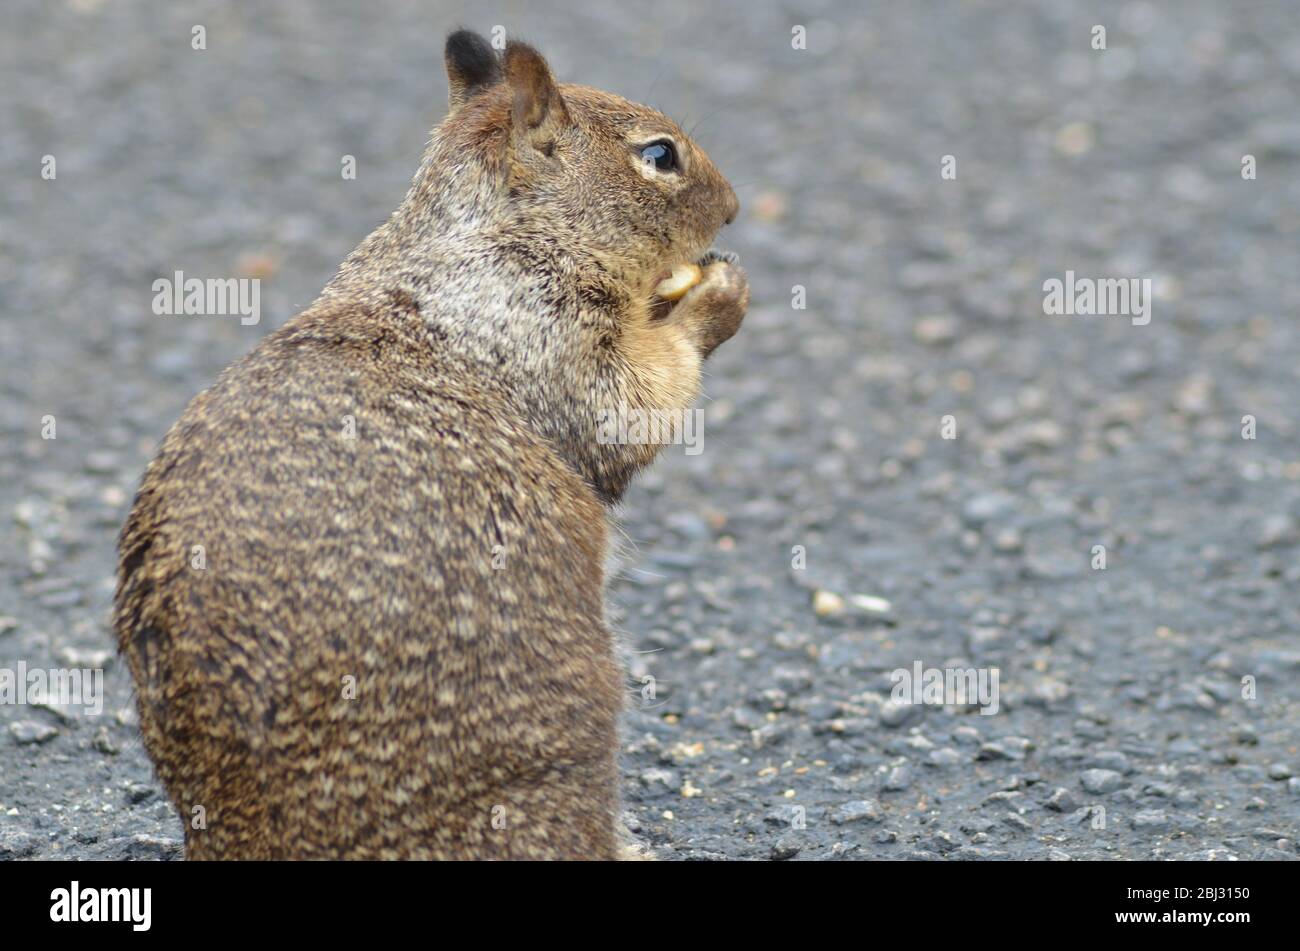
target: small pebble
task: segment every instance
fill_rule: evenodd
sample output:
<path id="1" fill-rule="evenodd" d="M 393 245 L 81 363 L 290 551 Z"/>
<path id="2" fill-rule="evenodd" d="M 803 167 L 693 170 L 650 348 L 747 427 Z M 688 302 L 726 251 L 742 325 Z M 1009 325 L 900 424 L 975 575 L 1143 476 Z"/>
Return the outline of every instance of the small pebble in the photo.
<path id="1" fill-rule="evenodd" d="M 908 724 L 920 718 L 922 714 L 921 708 L 918 704 L 904 703 L 891 700 L 881 706 L 879 715 L 880 723 L 884 726 L 890 728 L 898 728 Z"/>
<path id="2" fill-rule="evenodd" d="M 1131 823 L 1134 828 L 1150 831 L 1158 831 L 1169 827 L 1169 820 L 1163 810 L 1149 810 L 1136 813 L 1132 818 Z"/>
<path id="3" fill-rule="evenodd" d="M 933 346 L 948 344 L 957 338 L 957 323 L 954 318 L 945 316 L 927 316 L 916 321 L 913 329 L 915 338 L 922 344 Z"/>
<path id="4" fill-rule="evenodd" d="M 11 734 L 19 745 L 44 744 L 59 735 L 59 730 L 51 725 L 32 720 L 22 720 L 11 724 L 9 728 Z"/>
<path id="5" fill-rule="evenodd" d="M 934 766 L 945 767 L 956 766 L 965 762 L 966 758 L 956 750 L 948 747 L 931 751 L 928 756 L 927 761 Z"/>
<path id="6" fill-rule="evenodd" d="M 1081 784 L 1087 792 L 1100 795 L 1112 792 L 1121 788 L 1124 784 L 1123 776 L 1114 770 L 1104 769 L 1089 769 L 1082 773 L 1080 779 Z"/>
<path id="7" fill-rule="evenodd" d="M 819 617 L 833 617 L 843 614 L 845 609 L 845 600 L 837 594 L 823 589 L 818 589 L 813 596 L 812 605 L 814 613 Z"/>
<path id="8" fill-rule="evenodd" d="M 1079 803 L 1071 792 L 1063 787 L 1058 787 L 1044 804 L 1045 808 L 1054 811 L 1064 813 L 1072 812 L 1079 807 Z"/>
<path id="9" fill-rule="evenodd" d="M 906 790 L 912 783 L 912 770 L 907 765 L 900 765 L 891 770 L 881 787 L 883 791 L 894 792 L 900 792 Z"/>
<path id="10" fill-rule="evenodd" d="M 156 795 L 156 791 L 153 787 L 143 784 L 134 784 L 127 788 L 127 801 L 131 804 L 137 804 L 145 802 L 152 798 Z"/>
<path id="11" fill-rule="evenodd" d="M 855 800 L 841 805 L 831 813 L 830 819 L 832 823 L 839 825 L 861 821 L 873 823 L 881 820 L 881 815 L 877 804 L 870 800 Z"/>

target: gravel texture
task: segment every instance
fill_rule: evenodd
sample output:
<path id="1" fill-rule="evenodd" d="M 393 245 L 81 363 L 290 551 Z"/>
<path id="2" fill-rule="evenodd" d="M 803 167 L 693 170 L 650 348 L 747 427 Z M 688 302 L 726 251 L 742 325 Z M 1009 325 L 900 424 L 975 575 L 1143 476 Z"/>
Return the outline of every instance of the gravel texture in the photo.
<path id="1" fill-rule="evenodd" d="M 189 399 L 225 365 L 313 299 L 341 258 L 400 201 L 429 129 L 445 110 L 440 40 L 452 26 L 505 27 L 536 42 L 559 75 L 655 104 L 690 127 L 737 187 L 744 211 L 722 240 L 747 265 L 755 294 L 744 328 L 709 364 L 703 453 L 671 449 L 627 497 L 622 520 L 634 560 L 613 588 L 614 618 L 631 658 L 624 768 L 628 825 L 664 859 L 1296 859 L 1300 822 L 1300 324 L 1300 23 L 1284 3 L 853 2 L 590 4 L 8 2 L 0 44 L 0 434 L 0 667 L 103 667 L 107 699 L 98 718 L 56 707 L 0 705 L 0 858 L 177 858 L 181 833 L 137 739 L 129 679 L 107 631 L 116 532 L 152 448 Z M 152 282 L 177 270 L 201 277 L 260 276 L 262 320 L 154 317 Z M 1151 279 L 1151 320 L 1044 315 L 1043 281 L 1065 275 Z M 923 667 L 999 669 L 998 710 L 891 702 L 891 670 Z M 190 49 L 192 25 L 207 26 L 207 50 Z M 1092 25 L 1107 26 L 1107 50 L 1090 48 Z M 807 50 L 791 49 L 793 25 L 807 27 Z M 356 156 L 356 180 L 339 175 L 343 155 Z M 44 155 L 56 157 L 57 179 L 40 178 Z M 940 177 L 943 156 L 956 158 L 956 180 Z M 44 416 L 56 417 L 57 439 L 41 438 Z M 1245 154 L 1256 157 L 1257 179 L 1242 179 Z"/>

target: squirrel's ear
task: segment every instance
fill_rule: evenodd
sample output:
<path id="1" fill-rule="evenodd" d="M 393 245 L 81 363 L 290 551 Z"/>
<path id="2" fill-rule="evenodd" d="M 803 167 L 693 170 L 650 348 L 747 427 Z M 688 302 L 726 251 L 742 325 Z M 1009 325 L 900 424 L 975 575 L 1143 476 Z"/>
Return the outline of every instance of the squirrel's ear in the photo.
<path id="1" fill-rule="evenodd" d="M 502 74 L 500 62 L 495 52 L 485 38 L 471 31 L 462 29 L 450 34 L 447 39 L 444 56 L 448 78 L 450 111 L 453 112 L 475 95 L 500 81 Z"/>
<path id="2" fill-rule="evenodd" d="M 545 60 L 534 48 L 522 42 L 509 41 L 504 56 L 505 78 L 513 93 L 512 119 L 515 134 L 524 137 L 544 149 L 546 143 L 553 141 L 554 133 L 570 122 L 567 108 Z"/>

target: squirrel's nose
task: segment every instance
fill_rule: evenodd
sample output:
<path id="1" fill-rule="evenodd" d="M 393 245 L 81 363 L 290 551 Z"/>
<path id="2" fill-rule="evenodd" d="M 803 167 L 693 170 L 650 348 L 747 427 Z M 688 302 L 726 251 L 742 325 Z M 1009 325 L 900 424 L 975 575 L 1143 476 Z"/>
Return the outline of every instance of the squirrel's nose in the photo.
<path id="1" fill-rule="evenodd" d="M 734 192 L 729 190 L 730 194 L 729 193 L 728 213 L 724 224 L 729 225 L 734 221 L 738 214 L 740 209 L 739 201 Z"/>

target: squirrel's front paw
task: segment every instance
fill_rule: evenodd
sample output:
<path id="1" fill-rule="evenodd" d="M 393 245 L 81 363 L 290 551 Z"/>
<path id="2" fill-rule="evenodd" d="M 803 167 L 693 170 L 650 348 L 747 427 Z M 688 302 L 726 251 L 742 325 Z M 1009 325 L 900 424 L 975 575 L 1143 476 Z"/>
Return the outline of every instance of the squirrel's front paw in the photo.
<path id="1" fill-rule="evenodd" d="M 735 261 L 734 255 L 722 255 L 712 251 L 701 260 L 702 278 L 673 308 L 668 318 L 671 322 L 686 329 L 705 358 L 719 345 L 734 335 L 743 320 L 750 298 L 748 281 L 744 270 Z"/>

